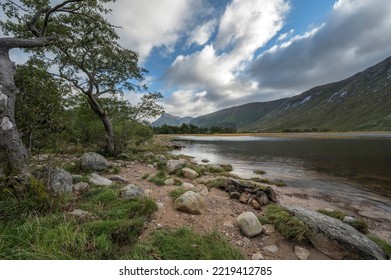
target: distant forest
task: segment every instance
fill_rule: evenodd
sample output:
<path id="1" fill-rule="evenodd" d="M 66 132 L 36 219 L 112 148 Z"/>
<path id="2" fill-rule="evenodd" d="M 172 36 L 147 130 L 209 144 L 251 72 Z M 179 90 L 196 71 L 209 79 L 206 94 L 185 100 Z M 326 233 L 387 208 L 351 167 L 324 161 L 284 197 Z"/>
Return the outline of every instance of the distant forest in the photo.
<path id="1" fill-rule="evenodd" d="M 224 127 L 219 127 L 215 126 L 209 127 L 199 127 L 195 125 L 191 124 L 183 124 L 180 126 L 172 126 L 168 125 L 164 125 L 159 127 L 154 127 L 154 133 L 157 134 L 207 134 L 228 133 L 230 134 L 237 133 L 237 129 L 236 128 Z"/>

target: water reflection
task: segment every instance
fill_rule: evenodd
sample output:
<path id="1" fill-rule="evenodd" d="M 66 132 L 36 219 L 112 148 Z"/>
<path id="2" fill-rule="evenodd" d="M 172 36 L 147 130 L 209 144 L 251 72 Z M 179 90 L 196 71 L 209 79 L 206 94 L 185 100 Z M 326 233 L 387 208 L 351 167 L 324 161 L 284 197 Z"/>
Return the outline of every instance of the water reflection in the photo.
<path id="1" fill-rule="evenodd" d="M 391 139 L 386 137 L 382 138 L 334 139 L 313 139 L 279 138 L 241 136 L 223 137 L 209 136 L 207 137 L 184 137 L 180 139 L 186 147 L 178 152 L 192 156 L 199 162 L 203 159 L 207 159 L 212 163 L 232 163 L 236 174 L 246 177 L 254 177 L 253 170 L 258 169 L 266 171 L 267 177 L 273 179 L 283 179 L 292 186 L 297 187 L 315 188 L 342 192 L 348 194 L 354 186 L 356 196 L 362 191 L 374 193 L 391 200 Z"/>

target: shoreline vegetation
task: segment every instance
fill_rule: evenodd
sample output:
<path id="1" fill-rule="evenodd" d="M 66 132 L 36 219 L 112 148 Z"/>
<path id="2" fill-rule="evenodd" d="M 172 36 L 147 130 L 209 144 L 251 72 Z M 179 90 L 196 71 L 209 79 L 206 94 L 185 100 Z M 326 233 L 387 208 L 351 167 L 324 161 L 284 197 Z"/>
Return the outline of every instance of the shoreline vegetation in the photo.
<path id="1" fill-rule="evenodd" d="M 331 216 L 332 221 L 352 232 L 370 244 L 371 248 L 345 249 L 331 242 L 325 250 L 314 243 L 310 227 L 286 208 L 286 203 L 304 206 L 311 201 L 305 194 L 292 193 L 288 186 L 268 181 L 261 170 L 254 170 L 254 179 L 243 179 L 231 174 L 232 168 L 229 163 L 209 164 L 207 159 L 199 164 L 189 157 L 172 155 L 169 151 L 177 147 L 172 143 L 173 135 L 160 135 L 128 153 L 110 158 L 105 168 L 93 171 L 85 168 L 81 154 L 48 154 L 33 158 L 33 164 L 38 171 L 30 182 L 28 192 L 11 181 L 4 180 L 0 200 L 0 259 L 299 259 L 373 259 L 390 258 L 391 247 L 381 234 L 386 228 L 378 229 L 377 224 L 383 220 L 363 218 L 348 208 L 340 207 L 327 198 L 316 198 L 322 217 Z M 47 191 L 46 183 L 50 181 L 44 174 L 47 166 L 51 166 L 49 174 L 60 168 L 71 175 L 71 191 Z M 253 213 L 259 223 L 257 230 L 241 228 L 239 219 L 246 213 Z M 187 197 L 197 205 L 196 209 L 181 204 Z M 274 137 L 282 134 L 250 134 L 255 136 Z"/>

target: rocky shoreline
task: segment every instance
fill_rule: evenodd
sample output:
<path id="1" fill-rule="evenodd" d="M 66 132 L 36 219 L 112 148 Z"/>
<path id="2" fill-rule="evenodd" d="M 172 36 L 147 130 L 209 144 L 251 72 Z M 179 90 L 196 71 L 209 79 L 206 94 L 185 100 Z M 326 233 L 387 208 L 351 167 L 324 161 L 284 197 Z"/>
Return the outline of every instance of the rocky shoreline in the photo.
<path id="1" fill-rule="evenodd" d="M 388 259 L 389 257 L 377 244 L 348 224 L 362 217 L 358 210 L 344 201 L 331 197 L 314 197 L 298 192 L 288 186 L 280 187 L 236 177 L 231 173 L 232 167 L 228 164 L 217 164 L 198 163 L 186 156 L 175 157 L 168 155 L 149 153 L 144 154 L 139 160 L 116 159 L 109 161 L 95 153 L 89 153 L 74 161 L 80 162 L 81 168 L 95 171 L 87 178 L 93 186 L 109 186 L 115 183 L 123 186 L 120 191 L 120 199 L 129 199 L 147 196 L 156 200 L 158 208 L 146 226 L 139 240 L 145 239 L 156 230 L 187 227 L 201 233 L 216 231 L 225 236 L 230 243 L 244 253 L 247 259 Z M 289 238 L 279 231 L 279 226 L 267 218 L 268 205 L 277 205 L 286 213 L 298 220 L 306 229 L 305 240 Z M 36 175 L 46 179 L 54 192 L 72 192 L 76 194 L 84 193 L 89 187 L 88 183 L 79 182 L 70 188 L 63 184 L 69 184 L 69 177 L 74 179 L 81 175 L 72 175 L 63 170 L 54 169 Z M 390 223 L 379 217 L 375 219 L 367 219 L 370 231 L 387 240 Z M 326 211 L 347 210 L 346 222 L 316 212 L 319 208 Z M 70 214 L 81 220 L 90 218 L 89 213 L 79 209 L 74 209 Z M 114 167 L 119 173 L 111 176 L 104 171 Z M 162 184 L 157 185 L 153 178 L 162 175 Z M 174 200 L 172 196 L 174 191 L 181 192 Z"/>

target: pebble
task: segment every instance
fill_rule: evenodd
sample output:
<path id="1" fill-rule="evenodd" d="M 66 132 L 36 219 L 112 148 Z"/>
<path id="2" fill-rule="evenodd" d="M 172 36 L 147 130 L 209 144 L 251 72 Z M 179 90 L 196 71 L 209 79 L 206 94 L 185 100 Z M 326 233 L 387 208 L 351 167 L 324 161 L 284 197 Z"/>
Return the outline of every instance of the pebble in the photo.
<path id="1" fill-rule="evenodd" d="M 272 246 L 267 246 L 263 248 L 265 251 L 275 254 L 278 250 L 278 247 L 275 245 L 270 245 Z"/>

